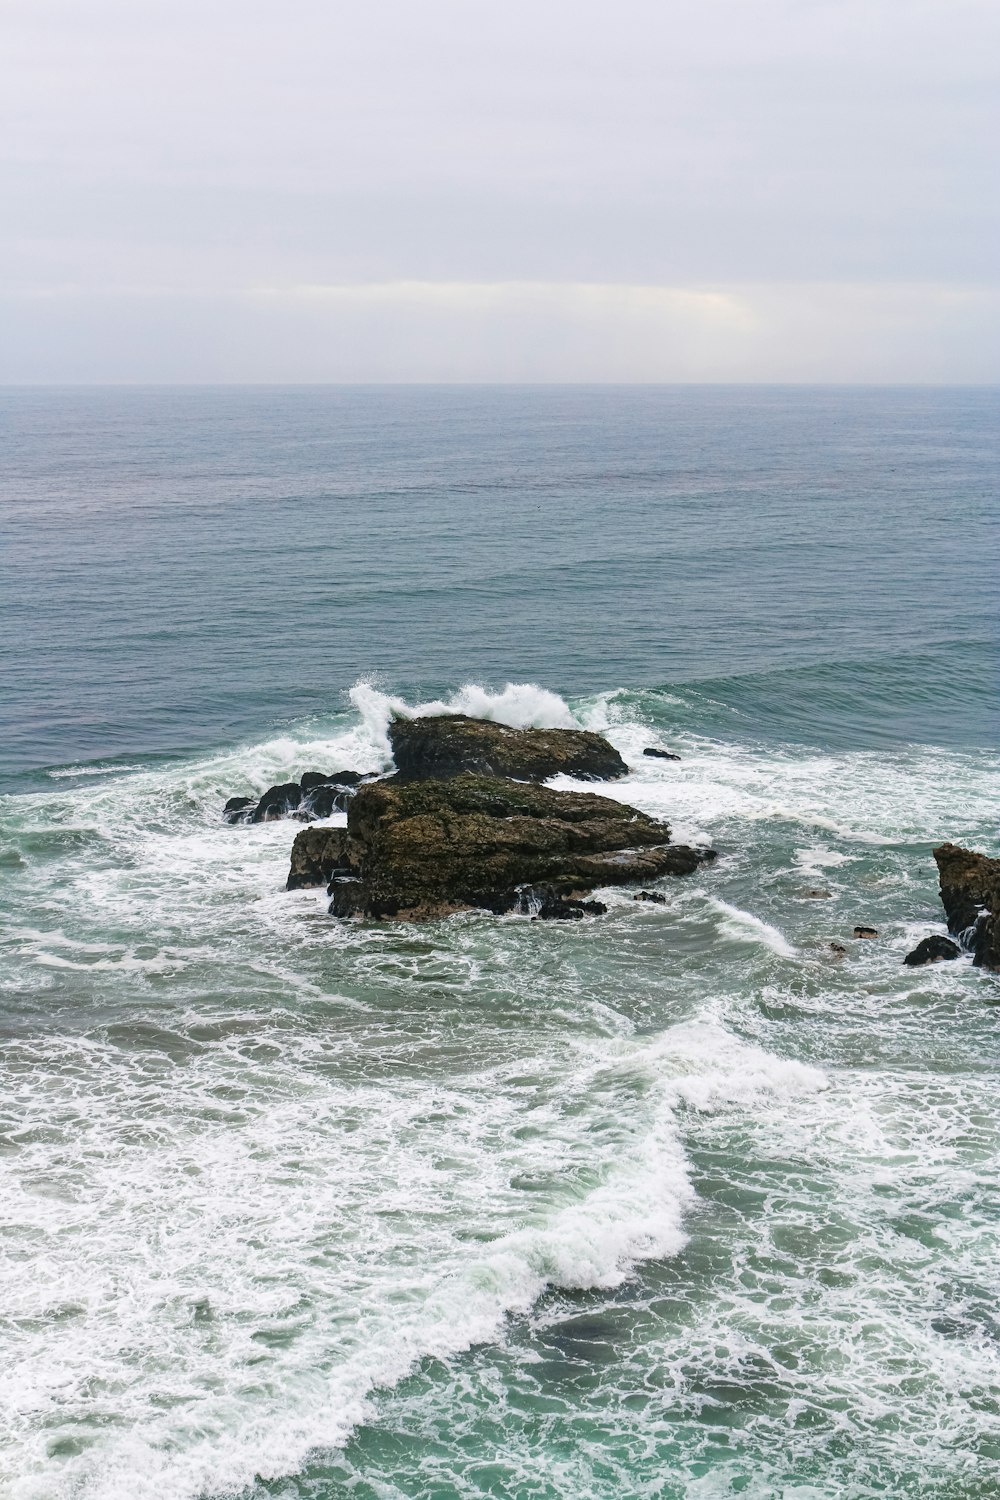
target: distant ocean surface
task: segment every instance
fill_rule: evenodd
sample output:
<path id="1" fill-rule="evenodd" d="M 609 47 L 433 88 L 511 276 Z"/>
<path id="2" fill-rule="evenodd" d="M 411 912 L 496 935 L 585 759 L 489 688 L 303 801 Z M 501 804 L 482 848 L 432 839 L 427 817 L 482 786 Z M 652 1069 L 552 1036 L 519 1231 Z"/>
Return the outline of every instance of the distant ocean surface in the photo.
<path id="1" fill-rule="evenodd" d="M 804 1500 L 911 1496 L 985 1500 L 1000 1493 L 1000 980 L 962 960 L 909 971 L 900 960 L 919 937 L 944 930 L 931 849 L 945 838 L 1000 854 L 1000 391 L 991 388 L 374 388 L 0 389 L 3 657 L 0 828 L 0 1494 L 7 1500 Z M 391 711 L 451 707 L 515 724 L 582 725 L 608 733 L 632 774 L 600 790 L 668 819 L 677 840 L 713 843 L 717 865 L 661 884 L 665 906 L 609 892 L 607 916 L 569 925 L 471 914 L 423 925 L 337 923 L 319 891 L 283 891 L 295 822 L 227 827 L 221 802 L 315 770 L 382 766 Z M 649 744 L 679 752 L 679 763 L 643 757 Z"/>

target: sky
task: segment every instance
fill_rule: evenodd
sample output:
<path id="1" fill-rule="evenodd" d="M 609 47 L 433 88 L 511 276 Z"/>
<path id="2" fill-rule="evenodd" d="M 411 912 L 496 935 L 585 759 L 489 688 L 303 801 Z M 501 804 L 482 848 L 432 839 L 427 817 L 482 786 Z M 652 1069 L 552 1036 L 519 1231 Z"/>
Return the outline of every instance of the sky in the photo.
<path id="1" fill-rule="evenodd" d="M 749 381 L 1000 382 L 1000 2 L 992 0 L 376 0 L 0 0 L 0 382 Z"/>

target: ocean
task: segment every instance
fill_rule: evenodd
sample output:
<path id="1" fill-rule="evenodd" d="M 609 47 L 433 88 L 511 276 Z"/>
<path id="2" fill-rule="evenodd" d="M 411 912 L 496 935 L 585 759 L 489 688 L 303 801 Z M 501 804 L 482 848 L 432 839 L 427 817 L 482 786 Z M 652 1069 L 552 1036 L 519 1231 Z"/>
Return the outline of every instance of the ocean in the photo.
<path id="1" fill-rule="evenodd" d="M 1000 980 L 962 960 L 911 971 L 901 959 L 920 937 L 945 930 L 931 849 L 945 839 L 999 854 L 1000 391 L 992 388 L 546 387 L 2 389 L 4 682 L 0 774 L 0 1496 L 21 1500 L 692 1500 L 915 1496 L 975 1500 L 1000 1494 Z M 468 913 L 432 923 L 342 923 L 327 915 L 324 892 L 283 890 L 296 822 L 226 826 L 221 803 L 312 770 L 383 767 L 390 713 L 448 708 L 519 725 L 580 725 L 607 733 L 631 771 L 601 791 L 667 819 L 677 841 L 713 844 L 717 864 L 659 884 L 665 905 L 606 892 L 607 915 L 570 924 Z"/>

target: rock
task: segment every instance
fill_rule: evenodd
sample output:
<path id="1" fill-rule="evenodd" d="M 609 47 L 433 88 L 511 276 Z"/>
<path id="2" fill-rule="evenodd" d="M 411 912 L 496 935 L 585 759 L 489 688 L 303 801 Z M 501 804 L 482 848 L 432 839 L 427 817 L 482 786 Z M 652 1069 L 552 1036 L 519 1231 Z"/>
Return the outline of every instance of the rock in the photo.
<path id="1" fill-rule="evenodd" d="M 285 816 L 298 808 L 301 800 L 299 783 L 290 782 L 269 788 L 260 799 L 247 820 L 253 823 L 274 820 Z"/>
<path id="2" fill-rule="evenodd" d="M 840 958 L 846 955 L 848 951 L 847 947 L 837 942 L 831 942 L 829 945 L 830 949 L 836 957 Z"/>
<path id="3" fill-rule="evenodd" d="M 337 858 L 358 876 L 349 881 L 335 880 L 330 910 L 339 915 L 434 917 L 452 911 L 477 907 L 500 913 L 520 909 L 525 888 L 544 889 L 536 916 L 547 902 L 564 917 L 569 912 L 555 902 L 595 913 L 599 904 L 581 903 L 579 895 L 596 886 L 646 880 L 667 874 L 690 873 L 715 852 L 670 845 L 668 826 L 624 804 L 590 793 L 556 791 L 527 782 L 500 780 L 490 776 L 461 775 L 445 780 L 408 781 L 392 778 L 361 785 L 348 808 L 347 846 L 337 849 Z M 341 830 L 308 830 L 312 835 L 336 833 Z"/>
<path id="4" fill-rule="evenodd" d="M 647 747 L 643 749 L 642 754 L 647 757 L 675 761 L 680 761 L 681 755 L 667 751 L 657 747 Z"/>
<path id="5" fill-rule="evenodd" d="M 931 935 L 921 941 L 914 950 L 907 954 L 903 961 L 905 965 L 915 967 L 946 960 L 953 960 L 960 956 L 960 947 L 949 939 L 939 935 Z"/>
<path id="6" fill-rule="evenodd" d="M 514 778 L 529 781 L 541 781 L 560 773 L 584 779 L 608 780 L 626 775 L 629 769 L 616 750 L 598 733 L 567 729 L 519 729 L 458 714 L 407 719 L 397 718 L 389 725 L 389 738 L 400 781 L 443 779 L 465 774 Z"/>
<path id="7" fill-rule="evenodd" d="M 333 773 L 307 772 L 302 775 L 299 785 L 303 796 L 320 786 L 332 784 L 341 787 L 355 787 L 365 778 L 365 773 L 350 771 L 341 771 Z"/>
<path id="8" fill-rule="evenodd" d="M 533 887 L 520 890 L 516 909 L 523 915 L 530 915 L 533 920 L 578 920 L 587 915 L 602 915 L 607 913 L 607 906 L 599 901 L 575 899 L 562 896 L 551 887 Z"/>
<path id="9" fill-rule="evenodd" d="M 233 797 L 226 802 L 223 811 L 224 820 L 231 824 L 235 824 L 248 821 L 250 816 L 245 811 L 254 805 L 255 799 L 251 797 Z"/>
<path id="10" fill-rule="evenodd" d="M 305 820 L 327 818 L 337 811 L 345 811 L 354 791 L 353 787 L 341 785 L 323 783 L 313 788 L 303 797 L 297 815 Z"/>
<path id="11" fill-rule="evenodd" d="M 946 842 L 933 851 L 940 878 L 940 892 L 950 933 L 957 937 L 961 945 L 973 953 L 975 966 L 1000 971 L 1000 860 Z"/>
<path id="12" fill-rule="evenodd" d="M 347 866 L 348 831 L 344 828 L 307 828 L 297 834 L 292 846 L 290 869 L 285 889 L 292 890 L 304 887 L 328 885 L 335 870 Z"/>
<path id="13" fill-rule="evenodd" d="M 879 937 L 878 930 L 868 926 L 856 926 L 853 931 L 853 936 L 857 939 L 874 939 Z"/>
<path id="14" fill-rule="evenodd" d="M 802 899 L 812 899 L 812 900 L 832 898 L 832 892 L 826 889 L 820 888 L 809 888 L 798 893 Z"/>
<path id="15" fill-rule="evenodd" d="M 331 883 L 329 890 L 331 897 L 328 907 L 329 914 L 345 920 L 362 910 L 364 906 L 364 893 L 360 879 L 355 876 L 340 878 Z"/>
<path id="16" fill-rule="evenodd" d="M 649 902 L 660 904 L 666 904 L 666 896 L 661 893 L 643 890 L 633 896 L 633 900 Z"/>

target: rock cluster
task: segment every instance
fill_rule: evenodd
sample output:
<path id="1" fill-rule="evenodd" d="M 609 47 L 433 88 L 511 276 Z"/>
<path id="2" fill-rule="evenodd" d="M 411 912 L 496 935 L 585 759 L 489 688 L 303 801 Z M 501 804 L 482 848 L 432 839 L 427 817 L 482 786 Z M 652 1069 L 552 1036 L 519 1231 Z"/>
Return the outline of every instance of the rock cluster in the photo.
<path id="1" fill-rule="evenodd" d="M 1000 971 L 1000 860 L 946 842 L 933 851 L 940 878 L 940 892 L 949 931 L 964 948 L 972 952 L 974 966 Z"/>
<path id="2" fill-rule="evenodd" d="M 360 772 L 342 771 L 337 773 L 306 772 L 299 781 L 271 786 L 259 799 L 241 796 L 231 798 L 224 804 L 223 819 L 230 823 L 258 823 L 291 816 L 307 821 L 329 817 L 335 810 L 343 811 L 354 789 L 366 778 Z"/>
<path id="3" fill-rule="evenodd" d="M 330 873 L 331 911 L 338 915 L 431 917 L 466 908 L 484 908 L 497 913 L 521 910 L 543 917 L 595 913 L 595 904 L 581 904 L 579 896 L 597 886 L 645 881 L 668 874 L 689 874 L 715 853 L 670 844 L 668 826 L 622 803 L 590 793 L 568 792 L 494 777 L 463 775 L 444 780 L 402 781 L 395 777 L 361 786 L 349 805 L 347 830 L 305 829 L 295 840 L 289 883 L 296 886 Z"/>
<path id="4" fill-rule="evenodd" d="M 601 735 L 575 730 L 517 730 L 459 714 L 395 720 L 388 730 L 397 772 L 351 788 L 347 794 L 348 828 L 308 828 L 299 833 L 293 845 L 288 889 L 326 884 L 334 915 L 433 917 L 461 909 L 482 908 L 498 914 L 513 911 L 544 920 L 573 920 L 605 911 L 602 903 L 583 898 L 595 887 L 691 873 L 716 853 L 672 844 L 667 825 L 620 802 L 588 792 L 558 791 L 537 783 L 558 773 L 589 779 L 612 779 L 628 772 L 619 754 Z M 304 798 L 326 787 L 306 788 L 304 777 L 295 814 L 301 817 Z M 269 807 L 290 802 L 289 788 L 277 788 Z"/>

